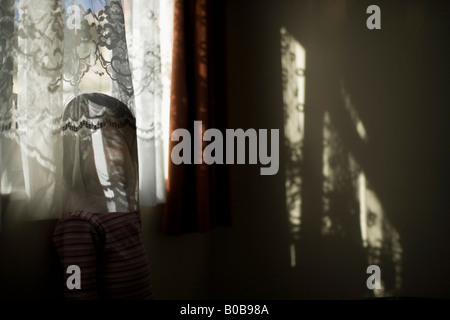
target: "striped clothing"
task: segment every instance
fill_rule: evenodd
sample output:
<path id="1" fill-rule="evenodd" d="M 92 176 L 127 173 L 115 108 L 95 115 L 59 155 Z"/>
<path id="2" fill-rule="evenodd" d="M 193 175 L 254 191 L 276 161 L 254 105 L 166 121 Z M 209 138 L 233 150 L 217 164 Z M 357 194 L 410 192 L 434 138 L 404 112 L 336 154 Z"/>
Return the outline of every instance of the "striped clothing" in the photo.
<path id="1" fill-rule="evenodd" d="M 56 247 L 64 273 L 65 298 L 70 299 L 152 299 L 149 269 L 146 253 L 143 244 L 140 212 L 121 212 L 97 214 L 84 211 L 77 211 L 64 214 L 55 227 L 53 241 Z M 79 266 L 81 273 L 81 289 L 68 289 L 66 282 L 71 275 L 66 273 L 67 268 L 71 265 Z"/>

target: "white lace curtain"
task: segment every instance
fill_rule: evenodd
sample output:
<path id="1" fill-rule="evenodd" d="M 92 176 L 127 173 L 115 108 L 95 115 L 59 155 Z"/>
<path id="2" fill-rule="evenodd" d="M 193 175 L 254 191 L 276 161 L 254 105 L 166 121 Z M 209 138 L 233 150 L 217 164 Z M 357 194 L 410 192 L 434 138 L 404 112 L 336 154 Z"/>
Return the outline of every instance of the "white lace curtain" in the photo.
<path id="1" fill-rule="evenodd" d="M 140 171 L 140 204 L 150 206 L 165 200 L 165 181 L 167 157 L 167 141 L 170 87 L 173 10 L 173 0 L 0 0 L 0 170 L 1 178 L 0 191 L 3 199 L 2 214 L 13 219 L 42 219 L 57 218 L 61 215 L 63 194 L 62 168 L 63 156 L 62 151 L 61 118 L 65 105 L 79 94 L 95 92 L 106 94 L 123 101 L 136 117 Z M 95 125 L 95 117 L 85 121 Z"/>

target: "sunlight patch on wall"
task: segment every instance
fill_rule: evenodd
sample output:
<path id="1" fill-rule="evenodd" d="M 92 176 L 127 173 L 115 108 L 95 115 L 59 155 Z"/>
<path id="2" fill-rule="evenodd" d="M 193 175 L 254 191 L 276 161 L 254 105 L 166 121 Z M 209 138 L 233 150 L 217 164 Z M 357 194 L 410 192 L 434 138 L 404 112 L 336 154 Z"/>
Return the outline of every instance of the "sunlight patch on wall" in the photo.
<path id="1" fill-rule="evenodd" d="M 395 295 L 401 288 L 401 270 L 402 248 L 400 242 L 400 237 L 398 233 L 389 221 L 385 213 L 382 203 L 370 184 L 366 179 L 364 172 L 361 172 L 359 177 L 360 201 L 360 214 L 361 234 L 363 246 L 367 249 L 368 265 L 377 265 L 381 267 L 383 273 L 380 290 L 374 290 L 374 295 L 378 297 Z"/>
<path id="2" fill-rule="evenodd" d="M 301 215 L 301 194 L 302 180 L 301 176 L 303 139 L 304 139 L 304 126 L 305 80 L 306 52 L 302 45 L 283 27 L 281 30 L 281 60 L 282 74 L 283 96 L 284 122 L 286 158 L 286 179 L 285 183 L 286 191 L 286 205 L 288 213 L 291 233 L 294 240 L 298 240 L 300 235 Z"/>
<path id="3" fill-rule="evenodd" d="M 360 242 L 365 249 L 368 265 L 378 265 L 382 271 L 382 278 L 381 289 L 374 290 L 373 294 L 377 297 L 394 296 L 401 288 L 401 269 L 402 249 L 399 235 L 388 219 L 381 201 L 371 184 L 362 168 L 345 145 L 332 121 L 330 114 L 325 112 L 324 117 L 323 140 L 323 212 L 321 229 L 322 236 L 348 238 L 356 242 Z M 354 122 L 356 129 L 358 122 Z"/>
<path id="4" fill-rule="evenodd" d="M 341 78 L 340 84 L 341 90 L 341 94 L 344 101 L 344 106 L 345 108 L 348 112 L 359 136 L 364 142 L 368 142 L 368 136 L 364 125 L 362 121 L 351 100 L 351 96 L 347 93 L 343 80 Z"/>
<path id="5" fill-rule="evenodd" d="M 296 250 L 295 245 L 293 242 L 290 246 L 290 251 L 291 263 L 291 267 L 293 267 L 293 269 L 296 265 Z"/>
<path id="6" fill-rule="evenodd" d="M 354 228 L 358 228 L 358 211 L 359 213 L 357 179 L 360 168 L 351 153 L 347 151 L 336 129 L 333 124 L 329 112 L 324 113 L 323 142 L 323 212 L 321 232 L 323 236 L 332 236 L 351 237 L 355 238 L 356 234 Z"/>

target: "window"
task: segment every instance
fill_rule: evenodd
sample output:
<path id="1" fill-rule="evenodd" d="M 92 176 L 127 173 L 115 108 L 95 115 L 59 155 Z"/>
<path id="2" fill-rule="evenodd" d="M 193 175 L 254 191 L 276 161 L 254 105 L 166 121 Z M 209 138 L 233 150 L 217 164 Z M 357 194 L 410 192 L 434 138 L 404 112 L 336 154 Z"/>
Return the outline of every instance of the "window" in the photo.
<path id="1" fill-rule="evenodd" d="M 98 92 L 110 95 L 124 102 L 133 112 L 137 120 L 138 145 L 141 171 L 140 183 L 141 205 L 150 206 L 165 201 L 165 180 L 167 176 L 168 122 L 170 95 L 171 61 L 173 18 L 173 1 L 161 0 L 140 1 L 120 0 L 105 1 L 101 0 L 6 0 L 1 2 L 0 11 L 1 18 L 0 53 L 1 66 L 0 73 L 0 100 L 1 186 L 0 192 L 11 200 L 21 198 L 19 202 L 9 201 L 3 213 L 12 218 L 35 219 L 57 218 L 61 215 L 63 187 L 62 178 L 61 118 L 64 107 L 73 97 L 83 93 Z"/>

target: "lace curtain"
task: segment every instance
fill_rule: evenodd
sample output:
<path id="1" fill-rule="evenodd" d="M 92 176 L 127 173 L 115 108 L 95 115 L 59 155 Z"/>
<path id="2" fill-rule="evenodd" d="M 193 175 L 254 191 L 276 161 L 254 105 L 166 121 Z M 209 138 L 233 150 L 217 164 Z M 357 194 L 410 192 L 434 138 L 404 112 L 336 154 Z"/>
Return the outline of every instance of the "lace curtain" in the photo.
<path id="1" fill-rule="evenodd" d="M 64 191 L 62 179 L 62 113 L 66 104 L 79 94 L 95 92 L 109 95 L 125 103 L 136 118 L 140 168 L 140 205 L 153 205 L 165 199 L 165 152 L 164 139 L 167 126 L 164 122 L 164 111 L 168 104 L 170 85 L 171 30 L 173 17 L 173 2 L 165 0 L 105 0 L 0 0 L 0 117 L 1 195 L 8 202 L 3 204 L 3 213 L 16 219 L 41 219 L 56 218 L 60 216 Z M 79 121 L 78 125 L 91 126 L 99 125 L 95 115 Z"/>
<path id="2" fill-rule="evenodd" d="M 141 204 L 149 206 L 159 202 L 165 201 L 165 180 L 168 174 L 168 150 L 169 118 L 172 64 L 173 28 L 174 0 L 154 0 L 150 1 L 144 0 L 125 0 L 127 37 L 135 96 L 138 143 L 141 200 Z M 155 164 L 149 167 L 149 163 Z"/>

